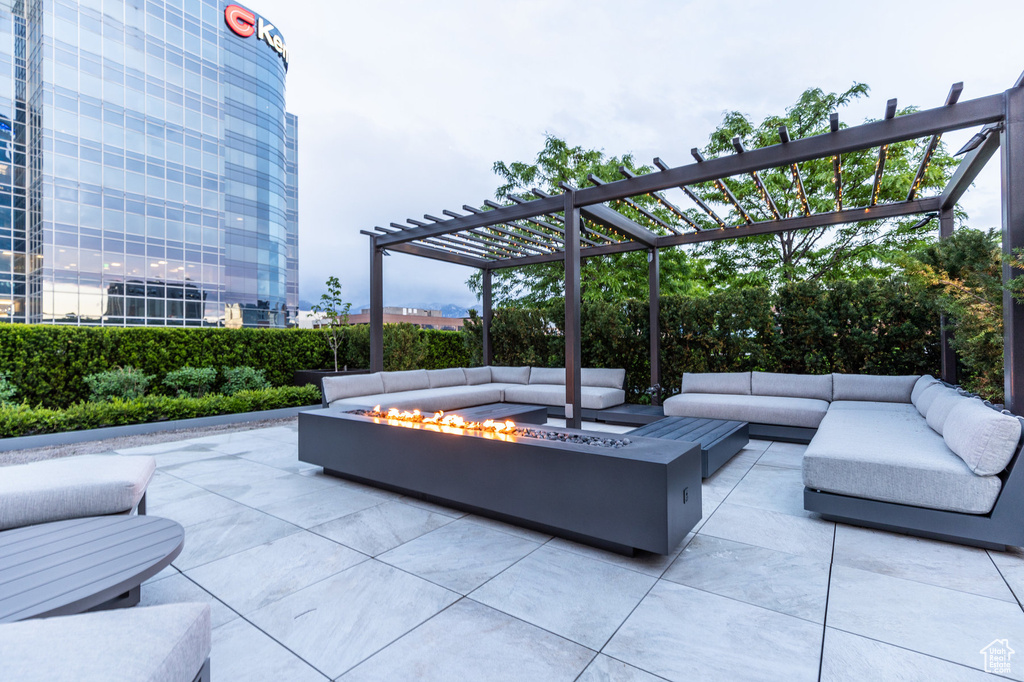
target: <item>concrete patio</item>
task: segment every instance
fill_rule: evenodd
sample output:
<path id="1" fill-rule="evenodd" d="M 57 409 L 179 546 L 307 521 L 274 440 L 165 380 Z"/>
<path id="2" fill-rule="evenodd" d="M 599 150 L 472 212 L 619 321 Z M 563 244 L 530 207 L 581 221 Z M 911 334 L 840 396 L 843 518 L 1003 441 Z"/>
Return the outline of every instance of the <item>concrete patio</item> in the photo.
<path id="1" fill-rule="evenodd" d="M 148 494 L 149 513 L 177 520 L 186 528 L 185 548 L 173 565 L 143 586 L 143 604 L 204 600 L 213 606 L 213 676 L 220 680 L 579 680 L 583 682 L 677 680 L 860 680 L 870 679 L 985 680 L 983 648 L 999 638 L 1024 647 L 1024 552 L 991 552 L 825 522 L 803 510 L 800 460 L 804 446 L 755 440 L 703 486 L 704 519 L 673 555 L 628 558 L 327 476 L 298 460 L 295 425 L 229 433 L 118 451 L 156 455 L 159 468 Z M 1009 678 L 1024 680 L 1024 660 L 1013 664 Z"/>

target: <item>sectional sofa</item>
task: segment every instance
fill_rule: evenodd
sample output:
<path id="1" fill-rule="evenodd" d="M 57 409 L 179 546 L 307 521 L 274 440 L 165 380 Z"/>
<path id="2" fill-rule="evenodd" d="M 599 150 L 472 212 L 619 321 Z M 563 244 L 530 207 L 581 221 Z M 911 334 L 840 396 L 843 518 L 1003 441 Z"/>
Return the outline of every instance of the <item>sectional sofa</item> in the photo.
<path id="1" fill-rule="evenodd" d="M 665 414 L 751 421 L 751 435 L 783 433 L 798 441 L 803 434 L 811 435 L 802 463 L 806 509 L 835 520 L 993 548 L 1024 545 L 1024 469 L 1015 466 L 1022 445 L 1023 420 L 928 376 L 796 375 L 753 372 L 684 375 L 681 394 L 665 401 Z"/>
<path id="2" fill-rule="evenodd" d="M 417 409 L 426 412 L 447 411 L 492 403 L 504 402 L 565 407 L 565 369 L 552 368 L 483 366 L 485 367 L 381 372 L 371 374 L 327 377 L 323 379 L 323 406 L 374 406 L 380 404 L 382 408 Z M 597 369 L 583 368 L 581 372 L 582 409 L 601 410 L 619 405 L 625 402 L 624 384 L 625 369 Z"/>

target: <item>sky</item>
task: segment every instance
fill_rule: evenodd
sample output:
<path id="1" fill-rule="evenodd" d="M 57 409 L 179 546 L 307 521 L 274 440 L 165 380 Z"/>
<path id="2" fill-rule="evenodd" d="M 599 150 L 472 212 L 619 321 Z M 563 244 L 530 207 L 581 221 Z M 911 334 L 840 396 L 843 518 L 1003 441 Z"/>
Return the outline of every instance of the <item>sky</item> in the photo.
<path id="1" fill-rule="evenodd" d="M 1000 0 L 974 5 L 948 0 L 863 0 L 855 3 L 739 0 L 662 1 L 548 0 L 448 0 L 420 1 L 252 0 L 250 6 L 275 24 L 286 38 L 290 59 L 287 87 L 287 108 L 299 117 L 300 298 L 315 302 L 332 274 L 342 281 L 344 298 L 358 306 L 368 303 L 369 245 L 361 231 L 490 200 L 499 183 L 491 168 L 495 160 L 532 162 L 548 134 L 613 155 L 631 153 L 644 164 L 659 156 L 671 165 L 688 163 L 690 147 L 703 147 L 725 111 L 739 111 L 757 120 L 783 111 L 809 86 L 841 92 L 857 81 L 871 86 L 871 96 L 840 112 L 846 124 L 882 117 L 888 98 L 926 109 L 942 104 L 953 82 L 964 81 L 962 101 L 1006 90 L 1024 70 L 1024 1 Z M 465 283 L 472 269 L 395 253 L 384 261 L 384 305 L 406 306 L 449 303 L 470 306 L 477 300 Z M 1000 223 L 998 164 L 993 161 L 962 201 L 972 227 L 994 227 Z M 954 152 L 972 133 L 964 132 L 943 137 Z"/>

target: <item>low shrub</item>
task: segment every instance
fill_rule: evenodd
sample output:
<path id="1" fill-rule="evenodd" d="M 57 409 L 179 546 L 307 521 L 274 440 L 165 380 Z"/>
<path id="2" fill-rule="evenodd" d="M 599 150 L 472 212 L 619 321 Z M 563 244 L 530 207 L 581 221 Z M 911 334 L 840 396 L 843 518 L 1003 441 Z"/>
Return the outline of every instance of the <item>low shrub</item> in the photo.
<path id="1" fill-rule="evenodd" d="M 143 397 L 153 377 L 140 370 L 128 366 L 85 376 L 84 380 L 90 391 L 90 401 L 108 401 L 116 399 L 131 400 Z"/>
<path id="2" fill-rule="evenodd" d="M 266 379 L 264 370 L 259 370 L 246 366 L 226 368 L 222 371 L 224 379 L 221 392 L 226 395 L 233 395 L 242 391 L 251 391 L 264 389 L 270 387 L 270 382 Z"/>
<path id="3" fill-rule="evenodd" d="M 18 393 L 17 387 L 11 382 L 8 373 L 0 373 L 0 405 L 9 404 L 14 404 Z"/>
<path id="4" fill-rule="evenodd" d="M 240 391 L 232 395 L 209 395 L 200 398 L 184 397 L 149 396 L 130 400 L 115 399 L 108 402 L 79 402 L 63 410 L 17 405 L 0 405 L 0 437 L 12 437 L 192 418 L 314 405 L 320 402 L 319 390 L 313 386 L 289 386 L 251 391 Z"/>
<path id="5" fill-rule="evenodd" d="M 198 368 L 186 366 L 180 369 L 169 372 L 166 376 L 163 383 L 174 391 L 178 397 L 202 397 L 211 391 L 216 380 L 217 373 L 215 368 L 210 367 Z"/>

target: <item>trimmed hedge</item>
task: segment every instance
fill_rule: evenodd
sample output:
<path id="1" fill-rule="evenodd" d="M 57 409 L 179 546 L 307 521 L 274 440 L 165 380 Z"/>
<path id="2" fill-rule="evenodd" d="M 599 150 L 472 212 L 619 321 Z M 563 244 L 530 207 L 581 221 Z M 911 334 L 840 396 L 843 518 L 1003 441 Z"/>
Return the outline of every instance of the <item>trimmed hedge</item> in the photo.
<path id="1" fill-rule="evenodd" d="M 200 398 L 175 398 L 163 396 L 149 396 L 132 400 L 116 400 L 109 402 L 79 402 L 65 409 L 34 408 L 27 405 L 0 405 L 0 437 L 14 437 L 144 423 L 155 422 L 315 405 L 320 403 L 320 391 L 314 386 L 288 386 L 254 391 L 244 391 L 230 395 L 210 395 Z"/>

